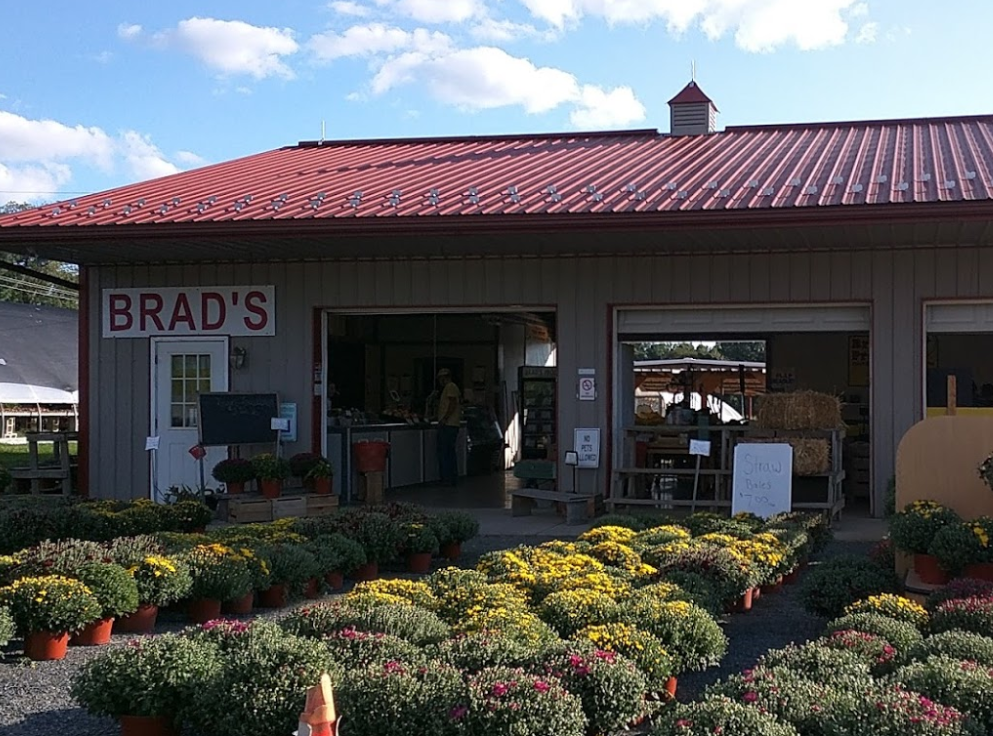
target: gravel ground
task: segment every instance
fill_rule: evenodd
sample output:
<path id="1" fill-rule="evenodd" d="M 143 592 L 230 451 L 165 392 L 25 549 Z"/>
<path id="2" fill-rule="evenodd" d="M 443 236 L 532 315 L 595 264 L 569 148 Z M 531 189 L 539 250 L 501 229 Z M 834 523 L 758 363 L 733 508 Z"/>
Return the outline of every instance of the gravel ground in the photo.
<path id="1" fill-rule="evenodd" d="M 33 663 L 23 658 L 14 644 L 0 658 L 0 732 L 5 736 L 46 736 L 55 732 L 63 736 L 111 736 L 120 733 L 117 724 L 110 720 L 91 717 L 73 703 L 68 693 L 68 683 L 83 664 L 100 654 L 100 648 L 71 648 L 68 657 L 61 662 Z M 693 700 L 709 684 L 752 665 L 765 651 L 820 636 L 826 620 L 808 614 L 800 607 L 797 596 L 798 586 L 786 586 L 780 594 L 760 598 L 749 613 L 730 616 L 723 622 L 730 641 L 729 651 L 720 667 L 680 678 L 678 700 Z M 475 539 L 464 545 L 462 565 L 470 566 L 485 552 L 526 544 L 539 544 L 544 538 L 511 536 L 489 536 Z M 824 556 L 848 553 L 861 554 L 868 550 L 869 544 L 835 542 L 826 550 Z M 175 631 L 184 627 L 182 618 L 173 614 L 163 614 L 158 631 Z M 128 640 L 128 636 L 114 636 L 113 645 L 120 645 Z M 262 617 L 274 617 L 284 612 L 261 613 Z"/>

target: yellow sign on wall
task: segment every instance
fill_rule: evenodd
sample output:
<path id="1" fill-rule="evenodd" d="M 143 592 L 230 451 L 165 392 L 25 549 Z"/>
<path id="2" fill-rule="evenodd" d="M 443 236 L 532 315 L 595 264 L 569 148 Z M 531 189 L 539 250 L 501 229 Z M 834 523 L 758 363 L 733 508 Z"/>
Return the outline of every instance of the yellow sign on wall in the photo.
<path id="1" fill-rule="evenodd" d="M 849 339 L 849 386 L 854 387 L 862 387 L 869 386 L 870 378 L 870 344 L 868 336 L 858 335 L 851 335 Z"/>

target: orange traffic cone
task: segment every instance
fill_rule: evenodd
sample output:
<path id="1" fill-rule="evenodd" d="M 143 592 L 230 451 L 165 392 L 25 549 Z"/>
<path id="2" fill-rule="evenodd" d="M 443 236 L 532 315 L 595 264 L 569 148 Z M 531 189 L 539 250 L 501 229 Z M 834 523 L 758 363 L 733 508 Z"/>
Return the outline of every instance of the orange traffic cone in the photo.
<path id="1" fill-rule="evenodd" d="M 338 719 L 336 714 L 331 681 L 329 675 L 323 674 L 319 685 L 308 689 L 305 711 L 301 714 L 298 726 L 297 736 L 337 736 L 337 725 Z"/>

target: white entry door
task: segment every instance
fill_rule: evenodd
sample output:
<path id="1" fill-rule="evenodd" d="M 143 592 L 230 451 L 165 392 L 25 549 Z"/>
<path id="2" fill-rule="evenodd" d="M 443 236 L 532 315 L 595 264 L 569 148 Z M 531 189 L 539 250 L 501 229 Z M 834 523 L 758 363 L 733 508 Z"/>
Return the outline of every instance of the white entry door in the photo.
<path id="1" fill-rule="evenodd" d="M 170 487 L 184 485 L 195 489 L 201 486 L 200 464 L 189 450 L 198 444 L 198 397 L 200 393 L 226 391 L 228 386 L 227 340 L 207 340 L 169 341 L 154 341 L 153 387 L 154 391 L 152 436 L 160 437 L 153 479 L 159 501 Z M 218 462 L 226 457 L 227 448 L 211 447 L 204 458 L 204 482 L 211 486 L 211 471 Z"/>

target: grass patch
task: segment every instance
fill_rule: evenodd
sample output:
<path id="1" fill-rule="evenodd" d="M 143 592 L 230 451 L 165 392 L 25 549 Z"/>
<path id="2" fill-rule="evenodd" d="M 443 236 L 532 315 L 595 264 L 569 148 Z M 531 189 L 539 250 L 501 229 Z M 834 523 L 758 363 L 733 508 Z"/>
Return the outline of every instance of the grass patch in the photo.
<path id="1" fill-rule="evenodd" d="M 28 444 L 12 444 L 0 443 L 0 465 L 9 468 L 28 466 Z M 40 443 L 38 447 L 39 464 L 54 463 L 54 449 L 52 443 Z M 78 443 L 72 440 L 69 444 L 70 455 L 74 457 L 78 454 Z"/>

